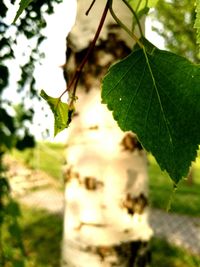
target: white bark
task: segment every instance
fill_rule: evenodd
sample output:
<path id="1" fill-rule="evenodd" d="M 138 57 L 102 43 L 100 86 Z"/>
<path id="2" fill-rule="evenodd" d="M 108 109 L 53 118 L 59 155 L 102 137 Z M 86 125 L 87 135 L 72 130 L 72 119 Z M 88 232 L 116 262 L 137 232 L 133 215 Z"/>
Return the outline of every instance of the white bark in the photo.
<path id="1" fill-rule="evenodd" d="M 148 181 L 146 156 L 144 152 L 136 147 L 135 135 L 129 133 L 125 133 L 120 130 L 112 115 L 101 102 L 98 81 L 88 93 L 84 90 L 79 90 L 76 108 L 78 115 L 74 118 L 69 130 L 69 137 L 67 143 L 67 167 L 65 175 L 66 182 L 65 197 L 65 210 L 62 257 L 62 267 L 107 267 L 116 266 L 120 267 L 141 266 L 146 266 L 145 263 L 140 265 L 133 265 L 138 261 L 134 259 L 144 253 L 141 249 L 138 255 L 139 247 L 145 250 L 145 246 L 153 234 L 148 222 L 147 187 Z M 94 8 L 88 17 L 77 16 L 77 23 L 71 34 L 71 41 L 75 52 L 84 49 L 93 35 L 97 26 L 98 18 L 102 11 L 106 1 L 102 0 L 97 0 Z M 104 53 L 98 61 L 100 65 L 104 66 L 114 59 L 109 55 Z M 90 1 L 79 1 L 79 10 L 86 10 Z M 127 9 L 123 12 L 122 6 L 118 6 L 120 15 L 124 13 L 123 21 L 127 19 L 129 14 Z M 106 39 L 109 33 L 108 26 L 100 37 Z M 113 22 L 110 16 L 106 22 L 107 26 Z M 119 39 L 125 40 L 122 34 L 118 34 Z M 128 45 L 130 40 L 126 38 Z M 140 247 L 140 243 L 145 245 Z"/>
<path id="2" fill-rule="evenodd" d="M 96 1 L 88 16 L 84 15 L 90 5 L 91 0 L 79 0 L 77 7 L 77 19 L 73 28 L 71 35 L 70 41 L 73 42 L 73 48 L 75 53 L 86 48 L 91 40 L 95 34 L 102 14 L 104 8 L 106 4 L 107 0 L 96 0 Z M 122 1 L 116 0 L 118 1 L 114 1 L 113 8 L 119 16 L 123 21 L 128 24 L 125 24 L 131 28 L 131 21 L 132 23 L 131 16 L 132 16 L 129 11 L 125 5 Z M 115 23 L 115 22 L 109 13 L 108 14 L 105 22 L 105 26 L 101 32 L 100 39 L 106 40 L 108 37 L 108 25 Z M 133 43 L 132 38 L 128 36 L 124 31 L 118 31 L 118 34 L 121 40 L 125 40 L 129 45 L 131 47 Z"/>

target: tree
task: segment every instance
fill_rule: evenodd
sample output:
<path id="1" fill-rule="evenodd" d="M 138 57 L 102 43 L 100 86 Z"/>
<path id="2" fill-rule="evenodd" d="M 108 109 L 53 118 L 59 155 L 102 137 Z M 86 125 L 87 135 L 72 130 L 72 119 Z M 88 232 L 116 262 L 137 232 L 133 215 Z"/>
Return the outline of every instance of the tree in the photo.
<path id="1" fill-rule="evenodd" d="M 16 201 L 12 199 L 8 180 L 5 173 L 5 167 L 3 163 L 3 156 L 10 150 L 15 147 L 22 150 L 28 147 L 33 147 L 35 143 L 34 137 L 29 129 L 34 112 L 34 108 L 27 105 L 28 99 L 33 100 L 33 98 L 38 96 L 35 86 L 35 79 L 33 75 L 36 62 L 41 55 L 38 51 L 39 46 L 45 37 L 41 31 L 46 25 L 44 17 L 44 13 L 52 13 L 54 9 L 53 4 L 61 2 L 59 0 L 51 1 L 47 0 L 43 1 L 38 0 L 30 4 L 25 13 L 15 25 L 9 26 L 7 20 L 8 13 L 14 1 L 0 1 L 0 58 L 1 56 L 0 65 L 0 266 L 7 266 L 11 264 L 14 266 L 24 266 L 25 252 L 21 235 L 18 219 L 20 215 L 20 208 Z M 30 50 L 25 52 L 24 61 L 20 67 L 20 74 L 17 78 L 17 83 L 12 83 L 10 76 L 13 76 L 12 69 L 13 63 L 17 69 L 16 59 L 17 57 L 15 49 L 16 45 L 22 37 L 29 41 L 32 45 Z M 15 102 L 16 95 L 20 95 L 22 102 Z"/>
<path id="2" fill-rule="evenodd" d="M 192 1 L 186 0 L 180 1 L 174 0 L 169 2 L 169 1 L 160 0 L 157 5 L 155 11 L 152 15 L 153 19 L 160 22 L 162 25 L 162 29 L 158 30 L 155 26 L 154 29 L 155 31 L 164 38 L 166 47 L 171 51 L 182 56 L 190 58 L 193 61 L 199 63 L 199 49 L 196 43 L 196 31 L 194 27 L 195 20 L 196 16 L 195 9 L 195 1 L 193 0 Z"/>
<path id="3" fill-rule="evenodd" d="M 200 102 L 199 95 L 199 86 L 200 68 L 187 60 L 170 52 L 162 51 L 158 49 L 142 36 L 138 38 L 134 31 L 134 27 L 127 27 L 118 17 L 112 8 L 112 0 L 108 0 L 105 4 L 105 14 L 109 10 L 113 17 L 117 22 L 137 44 L 134 47 L 133 51 L 124 59 L 112 66 L 103 80 L 101 96 L 103 101 L 113 113 L 113 115 L 118 124 L 123 131 L 132 131 L 136 133 L 144 148 L 148 151 L 152 152 L 163 170 L 166 169 L 171 176 L 176 185 L 182 177 L 187 174 L 191 161 L 195 159 L 198 146 L 200 141 L 198 120 L 200 113 L 199 106 Z M 74 107 L 76 99 L 76 87 L 80 78 L 80 74 L 85 64 L 88 60 L 90 53 L 93 49 L 100 31 L 96 32 L 95 38 L 84 58 L 64 93 L 69 91 L 69 99 L 68 103 L 61 103 L 61 96 L 57 98 L 48 97 L 43 91 L 42 95 L 49 103 L 55 116 L 55 133 L 68 126 L 75 112 Z M 153 4 L 154 7 L 157 1 L 129 1 L 121 0 L 127 6 L 134 18 L 132 26 L 139 25 L 138 20 L 142 14 L 147 14 L 148 10 Z M 200 42 L 199 32 L 200 12 L 200 6 L 197 2 L 197 18 L 195 24 L 197 31 L 197 41 Z M 99 24 L 102 26 L 105 18 L 103 16 Z M 91 185 L 91 180 L 86 179 L 86 184 Z M 22 0 L 21 5 L 27 2 Z"/>
<path id="4" fill-rule="evenodd" d="M 150 261 L 149 241 L 152 235 L 152 231 L 148 223 L 147 178 L 147 161 L 145 153 L 135 135 L 129 132 L 123 133 L 119 128 L 108 111 L 100 102 L 100 80 L 110 64 L 130 54 L 132 42 L 131 38 L 123 33 L 111 16 L 108 16 L 98 42 L 87 63 L 84 67 L 79 87 L 78 102 L 76 106 L 76 115 L 69 130 L 69 139 L 67 143 L 67 165 L 66 176 L 64 233 L 63 237 L 62 266 L 141 266 L 147 266 Z M 105 5 L 103 1 L 96 3 L 88 17 L 84 15 L 85 8 L 90 5 L 90 1 L 79 2 L 76 23 L 68 38 L 67 59 L 67 64 L 66 76 L 72 76 L 77 67 L 82 60 L 95 33 L 95 29 Z M 129 24 L 130 18 L 127 14 L 127 8 L 122 4 L 118 3 L 115 8 L 123 21 Z M 83 36 L 80 41 L 80 31 Z M 79 255 L 78 259 L 73 255 Z"/>

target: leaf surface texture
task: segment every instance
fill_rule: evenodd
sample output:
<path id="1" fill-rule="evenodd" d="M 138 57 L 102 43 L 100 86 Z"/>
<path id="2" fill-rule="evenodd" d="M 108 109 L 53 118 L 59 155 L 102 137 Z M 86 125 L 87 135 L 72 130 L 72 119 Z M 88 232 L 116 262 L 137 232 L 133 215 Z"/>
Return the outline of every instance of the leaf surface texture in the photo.
<path id="1" fill-rule="evenodd" d="M 196 3 L 196 11 L 195 9 L 196 13 L 196 17 L 195 21 L 194 28 L 196 28 L 197 33 L 196 35 L 197 43 L 200 44 L 200 0 L 197 0 Z"/>

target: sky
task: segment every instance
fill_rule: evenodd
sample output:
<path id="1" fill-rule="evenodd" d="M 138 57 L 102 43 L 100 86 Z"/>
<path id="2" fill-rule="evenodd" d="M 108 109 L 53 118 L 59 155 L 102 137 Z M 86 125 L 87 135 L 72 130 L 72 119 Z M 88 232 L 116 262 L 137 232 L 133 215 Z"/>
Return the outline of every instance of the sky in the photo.
<path id="1" fill-rule="evenodd" d="M 66 47 L 66 37 L 71 29 L 75 21 L 76 13 L 76 0 L 68 0 L 56 6 L 54 14 L 50 16 L 46 16 L 47 26 L 45 30 L 45 34 L 48 38 L 42 43 L 41 49 L 45 51 L 45 57 L 41 65 L 37 67 L 35 74 L 36 80 L 37 80 L 36 87 L 44 90 L 49 95 L 53 97 L 59 97 L 65 89 L 66 85 L 65 81 L 63 77 L 63 72 L 61 66 L 65 64 L 66 58 L 65 59 Z M 49 116 L 45 118 L 45 122 L 40 123 L 43 129 L 48 128 L 50 133 L 48 140 L 54 142 L 62 142 L 66 141 L 66 130 L 61 133 L 54 139 L 53 132 L 54 131 L 53 124 L 53 115 L 49 108 L 46 105 L 45 111 Z M 35 124 L 40 121 L 40 114 L 35 116 Z M 40 136 L 41 127 L 36 131 L 36 135 L 39 140 Z M 67 97 L 63 97 L 62 100 L 65 101 Z"/>
<path id="2" fill-rule="evenodd" d="M 76 0 L 66 0 L 59 4 L 55 5 L 54 15 L 44 15 L 48 26 L 43 30 L 44 34 L 47 38 L 40 47 L 40 52 L 45 52 L 45 59 L 40 59 L 40 63 L 37 64 L 34 76 L 36 79 L 36 88 L 38 88 L 38 95 L 42 89 L 48 94 L 53 97 L 59 97 L 66 87 L 61 66 L 65 63 L 66 42 L 66 38 L 74 23 L 76 15 Z M 37 100 L 30 102 L 30 103 L 26 101 L 26 105 L 32 107 L 36 110 L 34 120 L 34 124 L 31 128 L 31 132 L 36 136 L 36 139 L 40 140 L 45 139 L 49 141 L 64 141 L 66 138 L 66 131 L 54 139 L 53 133 L 54 129 L 53 124 L 53 115 L 45 101 L 40 102 L 39 104 Z M 12 88 L 17 86 L 16 84 L 20 77 L 20 65 L 27 61 L 26 60 L 31 51 L 31 45 L 30 40 L 26 40 L 26 38 L 20 37 L 17 44 L 14 48 L 16 57 L 15 62 L 8 62 L 11 75 L 10 76 L 10 86 L 5 92 L 5 97 L 9 99 L 12 97 L 13 104 L 20 103 L 22 95 L 13 92 Z M 15 2 L 15 5 L 12 5 L 9 0 L 7 0 L 6 3 L 9 9 L 6 21 L 7 25 L 11 25 L 19 5 L 19 1 Z M 10 33 L 16 34 L 12 25 L 10 28 Z M 49 129 L 50 136 L 46 135 L 46 129 Z"/>
<path id="3" fill-rule="evenodd" d="M 66 41 L 66 37 L 75 22 L 76 14 L 76 0 L 65 0 L 60 4 L 56 5 L 54 14 L 50 15 L 51 16 L 46 15 L 47 26 L 44 32 L 47 38 L 41 46 L 41 51 L 45 51 L 45 58 L 41 60 L 41 63 L 37 66 L 34 74 L 36 79 L 36 86 L 39 91 L 43 89 L 48 94 L 53 97 L 59 97 L 66 87 L 61 66 L 65 63 Z M 37 139 L 47 138 L 48 141 L 57 142 L 64 142 L 66 139 L 66 130 L 61 133 L 55 138 L 53 136 L 53 115 L 46 103 L 42 102 L 42 106 L 44 106 L 44 110 L 41 110 L 41 104 L 34 103 L 35 108 L 39 110 L 36 114 L 34 120 L 34 127 L 31 128 Z M 161 49 L 164 49 L 164 40 L 151 30 L 152 22 L 150 18 L 147 18 L 145 25 L 145 35 L 151 42 Z M 16 47 L 16 51 L 18 55 L 18 60 L 23 62 L 24 55 L 22 55 L 22 51 L 26 51 L 27 55 L 29 52 L 29 45 L 26 40 L 22 39 Z M 16 3 L 14 7 L 10 5 L 8 19 L 7 23 L 11 23 L 15 15 L 18 6 Z M 13 71 L 11 72 L 16 74 L 11 78 L 15 83 L 20 73 L 19 67 L 12 65 Z M 49 128 L 50 136 L 45 136 L 45 130 Z M 161 27 L 158 23 L 157 27 Z M 45 114 L 49 114 L 46 117 Z"/>

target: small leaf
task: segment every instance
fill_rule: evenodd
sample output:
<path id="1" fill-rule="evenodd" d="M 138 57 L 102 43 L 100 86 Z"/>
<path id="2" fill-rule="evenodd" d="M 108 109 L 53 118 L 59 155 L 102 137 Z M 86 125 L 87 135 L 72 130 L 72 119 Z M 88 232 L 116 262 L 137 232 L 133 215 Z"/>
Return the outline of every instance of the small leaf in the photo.
<path id="1" fill-rule="evenodd" d="M 196 39 L 197 44 L 200 44 L 200 0 L 197 0 L 196 3 L 196 11 L 195 9 L 196 13 L 196 17 L 195 21 L 194 28 L 196 28 L 197 32 Z"/>
<path id="2" fill-rule="evenodd" d="M 19 9 L 18 9 L 15 17 L 13 21 L 14 24 L 22 13 L 28 6 L 33 0 L 21 0 L 19 5 Z"/>
<path id="3" fill-rule="evenodd" d="M 144 9 L 149 8 L 155 7 L 158 1 L 159 0 L 128 0 L 129 3 L 132 7 L 137 13 Z"/>
<path id="4" fill-rule="evenodd" d="M 102 102 L 107 104 L 109 109 L 113 111 L 113 115 L 122 130 L 135 132 L 145 149 L 154 155 L 162 170 L 166 170 L 176 184 L 183 176 L 186 176 L 192 161 L 196 158 L 196 153 L 200 139 L 200 126 L 199 122 L 200 114 L 200 66 L 193 64 L 184 58 L 169 52 L 160 50 L 145 40 L 145 49 L 138 49 L 134 51 L 125 59 L 111 67 L 108 73 L 103 80 L 102 93 Z"/>
<path id="5" fill-rule="evenodd" d="M 69 126 L 72 116 L 74 112 L 74 109 L 69 107 L 66 103 L 60 102 L 62 101 L 58 98 L 54 98 L 47 95 L 44 90 L 42 90 L 40 96 L 45 100 L 46 100 L 50 107 L 54 115 L 54 136 L 55 136 L 60 132 Z"/>

